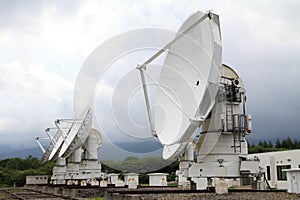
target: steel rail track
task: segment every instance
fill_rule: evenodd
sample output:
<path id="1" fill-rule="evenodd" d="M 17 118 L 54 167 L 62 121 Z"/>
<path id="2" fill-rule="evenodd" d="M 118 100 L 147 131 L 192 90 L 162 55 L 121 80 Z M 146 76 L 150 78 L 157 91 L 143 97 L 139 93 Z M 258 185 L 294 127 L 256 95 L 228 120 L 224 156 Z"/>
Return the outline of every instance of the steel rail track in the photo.
<path id="1" fill-rule="evenodd" d="M 63 196 L 59 195 L 56 195 L 51 193 L 47 193 L 30 189 L 25 189 L 21 188 L 23 189 L 1 189 L 0 192 L 7 196 L 5 199 L 12 199 L 25 200 L 44 199 L 70 199 L 70 197 Z M 71 199 L 75 199 L 77 198 L 73 198 Z"/>

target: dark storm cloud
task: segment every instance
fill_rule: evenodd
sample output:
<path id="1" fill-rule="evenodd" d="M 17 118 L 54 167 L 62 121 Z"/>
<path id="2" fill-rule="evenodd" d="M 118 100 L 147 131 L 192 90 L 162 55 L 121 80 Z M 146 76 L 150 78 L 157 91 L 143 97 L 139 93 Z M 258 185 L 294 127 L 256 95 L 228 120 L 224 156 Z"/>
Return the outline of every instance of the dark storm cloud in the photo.
<path id="1" fill-rule="evenodd" d="M 227 60 L 231 61 L 227 64 L 233 64 L 233 66 L 243 78 L 248 94 L 248 110 L 253 116 L 254 134 L 248 139 L 253 140 L 257 140 L 272 139 L 290 137 L 300 139 L 300 129 L 298 125 L 300 120 L 300 90 L 299 86 L 300 74 L 300 58 L 298 54 L 300 51 L 299 29 L 300 17 L 299 12 L 295 12 L 300 5 L 299 2 L 289 1 L 285 4 L 273 4 L 269 3 L 265 6 L 260 7 L 256 6 L 256 10 L 250 11 L 250 17 L 240 16 L 246 28 L 240 27 L 236 29 L 237 33 L 232 36 L 228 32 L 231 30 L 227 30 L 224 47 L 227 54 L 223 55 L 225 64 Z"/>

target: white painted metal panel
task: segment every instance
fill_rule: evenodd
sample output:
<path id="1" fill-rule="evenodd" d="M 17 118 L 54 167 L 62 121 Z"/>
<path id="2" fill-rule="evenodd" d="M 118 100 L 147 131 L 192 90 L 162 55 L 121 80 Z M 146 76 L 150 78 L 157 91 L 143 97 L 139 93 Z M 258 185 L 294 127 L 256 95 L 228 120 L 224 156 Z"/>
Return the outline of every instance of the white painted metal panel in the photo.
<path id="1" fill-rule="evenodd" d="M 179 143 L 184 142 L 189 139 L 194 132 L 201 124 L 213 107 L 218 89 L 221 64 L 221 40 L 219 26 L 218 16 L 211 13 L 205 14 L 201 12 L 197 12 L 187 19 L 180 28 L 176 37 L 180 36 L 182 37 L 170 45 L 169 50 L 162 68 L 159 81 L 160 87 L 157 91 L 155 105 L 163 109 L 154 110 L 154 117 L 156 133 L 160 141 L 163 145 L 171 145 L 175 143 Z M 195 25 L 198 20 L 202 20 L 204 15 L 208 15 L 208 17 L 200 23 Z M 164 158 L 166 159 L 172 156 L 172 152 L 170 155 L 164 154 Z"/>

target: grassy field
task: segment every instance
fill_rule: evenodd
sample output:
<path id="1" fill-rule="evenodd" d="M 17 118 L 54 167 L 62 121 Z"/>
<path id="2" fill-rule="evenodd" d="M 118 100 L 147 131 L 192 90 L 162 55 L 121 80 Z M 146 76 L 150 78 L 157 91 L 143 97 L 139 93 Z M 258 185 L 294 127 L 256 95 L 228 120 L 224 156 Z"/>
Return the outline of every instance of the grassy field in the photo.
<path id="1" fill-rule="evenodd" d="M 104 197 L 92 197 L 94 198 L 89 198 L 89 200 L 104 200 Z"/>

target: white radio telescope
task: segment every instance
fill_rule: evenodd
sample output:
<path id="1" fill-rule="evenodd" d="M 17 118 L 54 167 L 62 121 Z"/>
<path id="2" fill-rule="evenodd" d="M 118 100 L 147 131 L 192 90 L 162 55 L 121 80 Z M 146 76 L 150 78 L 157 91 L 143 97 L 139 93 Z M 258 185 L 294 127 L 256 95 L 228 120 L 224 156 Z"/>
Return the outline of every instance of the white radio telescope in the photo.
<path id="1" fill-rule="evenodd" d="M 251 132 L 251 115 L 246 115 L 246 92 L 242 80 L 232 68 L 222 64 L 222 49 L 219 16 L 211 12 L 204 13 L 196 12 L 184 22 L 175 38 L 142 64 L 138 66 L 141 77 L 149 121 L 152 133 L 164 146 L 162 158 L 166 159 L 175 158 L 180 158 L 180 166 L 177 172 L 179 179 L 179 185 L 183 185 L 187 182 L 192 182 L 196 184 L 197 189 L 206 189 L 211 179 L 219 177 L 237 178 L 242 176 L 257 175 L 259 172 L 257 160 L 246 160 L 247 151 L 248 149 L 245 136 Z M 146 79 L 148 65 L 165 51 L 167 53 L 157 85 L 157 89 L 154 109 L 150 104 Z M 196 130 L 201 131 L 195 145 L 193 136 Z"/>
<path id="2" fill-rule="evenodd" d="M 56 164 L 53 170 L 53 175 L 51 179 L 53 184 L 63 184 L 67 183 L 71 185 L 74 184 L 79 184 L 79 181 L 83 181 L 83 183 L 87 183 L 104 176 L 101 172 L 101 165 L 98 159 L 98 155 L 97 151 L 101 144 L 101 136 L 99 132 L 91 128 L 92 120 L 92 110 L 88 107 L 78 118 L 72 119 L 59 119 L 55 121 L 55 128 L 46 128 L 47 137 L 37 137 L 36 140 L 38 144 L 44 153 L 41 160 L 42 164 L 51 160 L 56 160 Z M 50 143 L 47 149 L 45 150 L 40 142 L 40 139 L 50 139 Z M 56 132 L 53 137 L 50 130 L 55 130 Z"/>

